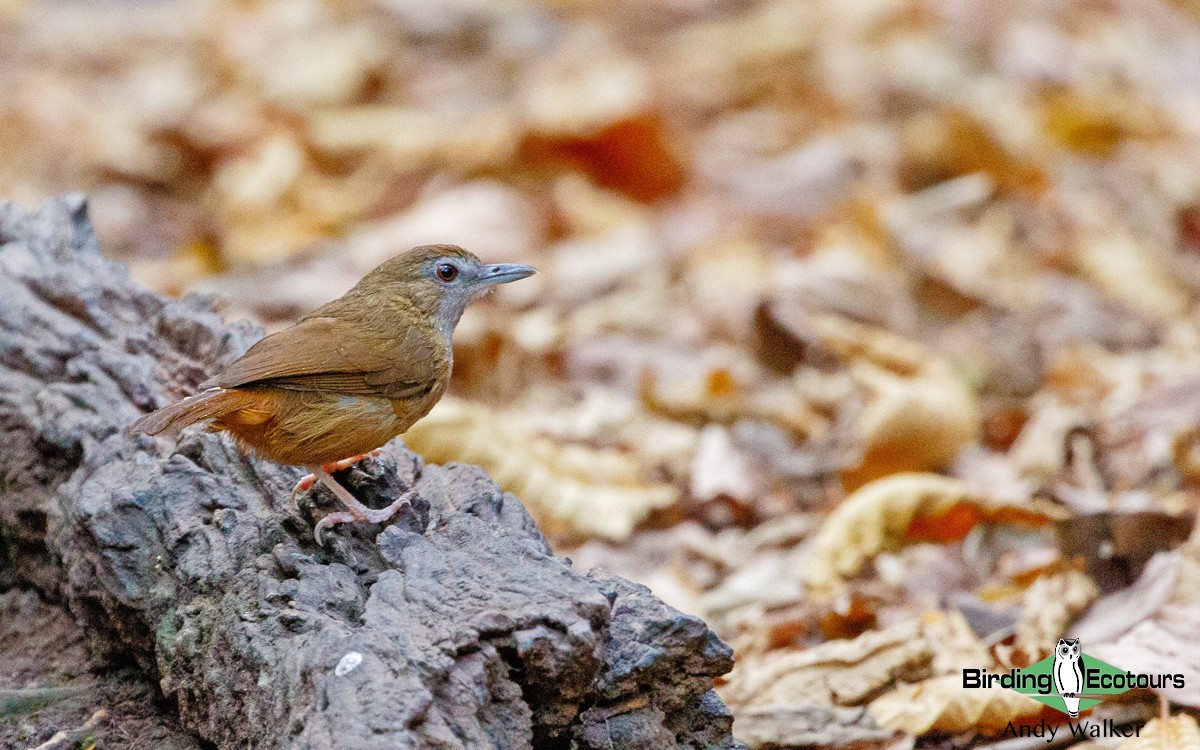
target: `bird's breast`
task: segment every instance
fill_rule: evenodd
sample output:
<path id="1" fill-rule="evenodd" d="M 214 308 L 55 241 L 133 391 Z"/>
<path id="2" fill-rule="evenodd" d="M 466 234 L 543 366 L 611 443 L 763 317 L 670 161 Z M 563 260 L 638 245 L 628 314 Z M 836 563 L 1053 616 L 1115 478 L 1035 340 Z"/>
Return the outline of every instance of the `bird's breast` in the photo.
<path id="1" fill-rule="evenodd" d="M 410 398 L 391 400 L 391 406 L 399 427 L 399 434 L 403 433 L 417 421 L 428 414 L 444 394 L 448 380 L 448 376 L 443 378 L 439 378 L 431 383 L 429 389 L 417 396 Z"/>

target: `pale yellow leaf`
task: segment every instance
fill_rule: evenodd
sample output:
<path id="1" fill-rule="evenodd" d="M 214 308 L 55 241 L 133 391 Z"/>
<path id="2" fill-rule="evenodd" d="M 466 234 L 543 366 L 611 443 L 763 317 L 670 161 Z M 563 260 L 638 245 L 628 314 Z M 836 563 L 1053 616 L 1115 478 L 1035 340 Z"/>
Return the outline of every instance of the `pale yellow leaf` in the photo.
<path id="1" fill-rule="evenodd" d="M 929 732 L 977 732 L 987 734 L 998 734 L 1012 721 L 1030 720 L 1042 712 L 1043 705 L 1031 698 L 1004 688 L 963 690 L 961 673 L 935 677 L 919 683 L 903 685 L 873 701 L 869 708 L 870 715 L 883 727 L 919 735 Z"/>
<path id="2" fill-rule="evenodd" d="M 1016 647 L 1024 653 L 1026 663 L 1036 662 L 1049 655 L 1057 639 L 1065 634 L 1067 626 L 1077 618 L 1099 595 L 1099 590 L 1089 576 L 1077 571 L 1067 571 L 1053 575 L 1038 578 L 1024 594 L 1020 619 L 1017 624 L 1016 637 Z"/>
<path id="3" fill-rule="evenodd" d="M 946 463 L 964 446 L 974 441 L 979 433 L 980 417 L 975 396 L 948 362 L 918 343 L 882 329 L 859 324 L 838 316 L 813 316 L 811 323 L 819 340 L 847 365 L 854 380 L 868 395 L 858 424 L 864 452 L 861 464 L 843 475 L 846 486 L 853 488 L 890 473 L 936 469 Z"/>
<path id="4" fill-rule="evenodd" d="M 1140 736 L 1132 738 L 1120 745 L 1118 750 L 1200 750 L 1200 729 L 1195 718 L 1185 713 L 1164 719 L 1152 719 L 1140 730 Z"/>
<path id="5" fill-rule="evenodd" d="M 1120 230 L 1085 237 L 1079 246 L 1077 258 L 1080 274 L 1134 309 L 1165 320 L 1180 315 L 1189 305 L 1189 298 L 1172 273 L 1166 261 L 1167 250 L 1154 243 L 1144 241 Z"/>
<path id="6" fill-rule="evenodd" d="M 963 668 L 977 667 L 991 662 L 987 649 L 972 629 L 965 616 L 957 608 L 945 611 L 937 611 L 929 613 L 925 616 L 923 633 L 927 641 L 934 645 L 933 672 L 938 675 L 951 674 L 959 674 Z"/>
<path id="7" fill-rule="evenodd" d="M 809 394 L 788 379 L 764 380 L 757 366 L 740 352 L 723 347 L 713 347 L 701 354 L 702 362 L 685 367 L 645 369 L 640 385 L 641 397 L 649 411 L 681 421 L 698 424 L 710 422 L 732 424 L 742 419 L 770 421 L 801 439 L 824 434 L 829 428 L 829 419 L 820 414 Z"/>
<path id="8" fill-rule="evenodd" d="M 875 555 L 922 541 L 949 542 L 961 539 L 979 523 L 997 523 L 1033 526 L 1048 524 L 1054 517 L 1055 509 L 1041 504 L 1016 504 L 998 501 L 971 491 L 962 480 L 926 473 L 906 473 L 893 475 L 867 484 L 845 499 L 827 519 L 814 539 L 806 570 L 810 587 L 816 590 L 835 588 L 840 581 L 855 574 Z"/>
<path id="9" fill-rule="evenodd" d="M 884 630 L 870 631 L 852 640 L 829 641 L 813 648 L 775 650 L 738 660 L 726 686 L 721 691 L 724 698 L 733 706 L 840 705 L 857 705 L 894 683 L 898 677 L 918 678 L 929 673 L 933 659 L 934 646 L 923 636 L 920 621 L 910 620 Z"/>
<path id="10" fill-rule="evenodd" d="M 624 539 L 652 510 L 675 503 L 679 493 L 673 486 L 646 482 L 642 465 L 629 454 L 613 449 L 567 444 L 534 435 L 500 412 L 464 400 L 445 399 L 403 436 L 406 445 L 436 463 L 455 461 L 482 466 L 501 487 L 518 496 L 546 534 L 579 537 L 599 536 L 614 539 Z"/>

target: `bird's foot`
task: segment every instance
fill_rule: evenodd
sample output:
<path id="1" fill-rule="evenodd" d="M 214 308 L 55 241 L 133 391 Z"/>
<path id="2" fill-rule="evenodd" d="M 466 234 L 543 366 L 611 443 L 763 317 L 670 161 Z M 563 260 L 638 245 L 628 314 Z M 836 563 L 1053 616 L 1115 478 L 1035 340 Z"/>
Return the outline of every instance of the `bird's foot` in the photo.
<path id="1" fill-rule="evenodd" d="M 318 545 L 323 546 L 321 535 L 323 530 L 342 523 L 384 523 L 411 505 L 411 501 L 416 495 L 415 491 L 410 491 L 402 495 L 390 505 L 380 509 L 372 509 L 355 500 L 353 504 L 345 503 L 349 510 L 330 513 L 324 516 L 316 525 L 314 529 L 314 537 Z"/>
<path id="2" fill-rule="evenodd" d="M 321 467 L 326 473 L 331 473 L 349 468 L 363 459 L 377 457 L 383 453 L 383 448 L 378 448 L 368 453 L 350 457 L 333 463 L 322 465 Z M 319 481 L 319 477 L 314 473 L 310 473 L 300 479 L 294 487 L 291 496 L 293 508 L 299 509 L 298 500 L 299 495 L 308 491 Z"/>
<path id="3" fill-rule="evenodd" d="M 332 491 L 345 507 L 346 511 L 331 513 L 320 520 L 314 530 L 314 537 L 318 544 L 322 546 L 321 533 L 324 529 L 339 523 L 357 522 L 382 523 L 390 519 L 403 508 L 409 505 L 416 493 L 412 490 L 403 494 L 395 501 L 383 509 L 371 509 L 364 505 L 348 490 L 334 479 L 324 466 L 312 466 L 308 468 L 314 477 Z"/>

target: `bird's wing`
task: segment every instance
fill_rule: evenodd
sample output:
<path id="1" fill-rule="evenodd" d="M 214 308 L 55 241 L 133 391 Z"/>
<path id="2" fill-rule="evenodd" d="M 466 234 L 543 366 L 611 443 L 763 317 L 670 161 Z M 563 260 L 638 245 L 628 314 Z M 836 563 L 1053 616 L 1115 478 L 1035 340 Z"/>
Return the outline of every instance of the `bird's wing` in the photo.
<path id="1" fill-rule="evenodd" d="M 1083 674 L 1083 658 L 1082 655 L 1074 662 L 1074 672 L 1078 682 L 1079 690 L 1083 690 L 1084 683 Z"/>
<path id="2" fill-rule="evenodd" d="M 329 317 L 311 317 L 259 341 L 211 382 L 225 388 L 244 387 L 271 387 L 301 391 L 323 391 L 347 395 L 382 396 L 395 399 L 423 396 L 439 378 L 445 365 L 445 356 L 433 331 L 412 325 L 399 332 L 380 332 L 362 324 Z"/>

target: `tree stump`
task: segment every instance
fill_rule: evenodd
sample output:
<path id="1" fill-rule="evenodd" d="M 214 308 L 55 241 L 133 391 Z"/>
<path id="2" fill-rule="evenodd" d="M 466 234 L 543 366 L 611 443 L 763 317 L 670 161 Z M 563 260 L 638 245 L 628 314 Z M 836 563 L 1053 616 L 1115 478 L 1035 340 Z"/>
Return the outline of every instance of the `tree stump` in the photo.
<path id="1" fill-rule="evenodd" d="M 28 213 L 13 203 L 0 203 L 0 420 L 6 444 L 0 459 L 0 551 L 7 562 L 0 588 L 22 585 L 65 600 L 88 630 L 93 653 L 116 663 L 135 663 L 177 708 L 181 725 L 219 747 L 370 748 L 736 748 L 729 713 L 712 690 L 713 679 L 731 668 L 731 651 L 698 619 L 672 610 L 641 586 L 599 571 L 580 573 L 553 552 L 517 499 L 500 491 L 478 467 L 428 465 L 398 442 L 339 477 L 367 504 L 382 504 L 410 484 L 420 493 L 411 511 L 387 527 L 337 527 L 323 549 L 312 540 L 312 517 L 290 506 L 290 490 L 302 471 L 243 454 L 226 435 L 188 430 L 177 443 L 126 432 L 133 419 L 186 393 L 262 335 L 249 324 L 224 325 L 209 299 L 167 300 L 134 283 L 120 265 L 102 259 L 81 198 L 68 195 Z"/>

